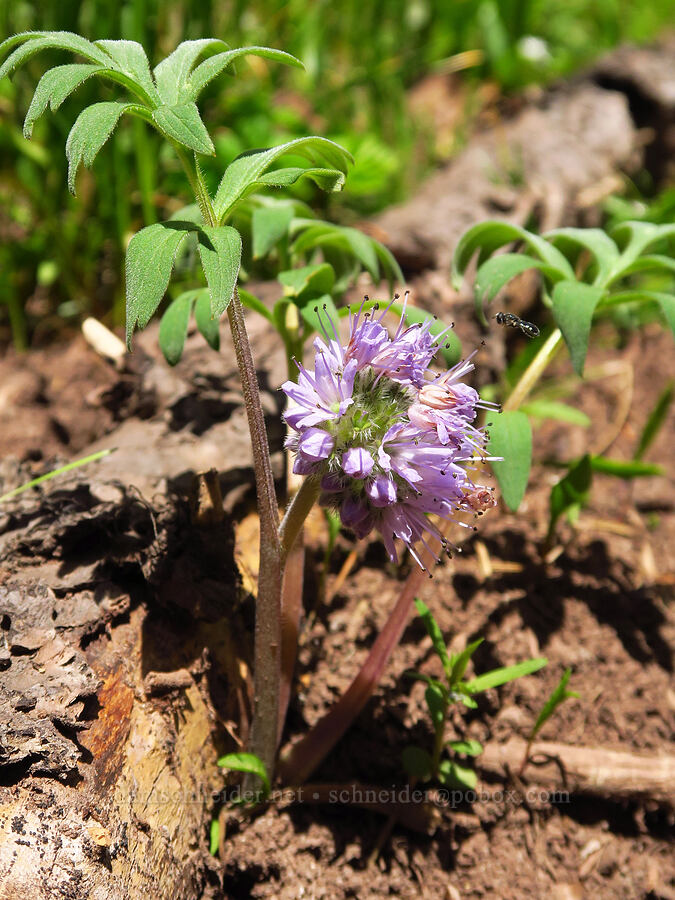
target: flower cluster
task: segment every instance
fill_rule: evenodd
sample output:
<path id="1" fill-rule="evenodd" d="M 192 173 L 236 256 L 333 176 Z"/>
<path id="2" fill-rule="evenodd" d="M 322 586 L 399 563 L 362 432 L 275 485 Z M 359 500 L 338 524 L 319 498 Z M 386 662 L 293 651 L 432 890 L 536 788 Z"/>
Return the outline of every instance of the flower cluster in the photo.
<path id="1" fill-rule="evenodd" d="M 405 301 L 400 323 L 392 338 L 382 323 L 388 307 L 378 316 L 361 308 L 355 316 L 350 315 L 350 337 L 345 347 L 340 344 L 334 324 L 327 318 L 324 337 L 314 340 L 316 355 L 313 374 L 300 364 L 297 383 L 288 380 L 282 387 L 291 402 L 284 418 L 291 430 L 286 444 L 295 452 L 294 472 L 320 479 L 320 503 L 338 508 L 342 523 L 363 538 L 375 527 L 380 531 L 391 560 L 397 561 L 395 538 L 402 540 L 418 563 L 424 568 L 415 547 L 418 542 L 430 549 L 425 536 L 431 534 L 447 544 L 428 514 L 452 520 L 460 510 L 479 514 L 496 503 L 489 489 L 475 485 L 464 466 L 484 459 L 485 433 L 473 425 L 478 407 L 489 408 L 462 379 L 474 368 L 471 357 L 439 375 L 428 369 L 445 335 L 431 335 L 432 320 L 405 328 Z"/>

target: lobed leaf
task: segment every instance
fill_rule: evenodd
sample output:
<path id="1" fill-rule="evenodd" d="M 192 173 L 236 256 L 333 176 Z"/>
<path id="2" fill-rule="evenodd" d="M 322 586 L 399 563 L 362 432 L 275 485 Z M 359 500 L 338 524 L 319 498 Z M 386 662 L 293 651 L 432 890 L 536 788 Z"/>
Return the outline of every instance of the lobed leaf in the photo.
<path id="1" fill-rule="evenodd" d="M 166 360 L 172 367 L 178 363 L 182 355 L 187 334 L 193 298 L 187 291 L 178 297 L 167 307 L 160 321 L 159 336 L 159 345 Z"/>
<path id="2" fill-rule="evenodd" d="M 299 68 L 304 69 L 302 62 L 290 54 L 280 50 L 264 47 L 252 46 L 225 51 L 207 59 L 195 68 L 185 84 L 184 92 L 189 99 L 194 101 L 208 84 L 239 58 L 248 55 L 266 58 Z"/>
<path id="3" fill-rule="evenodd" d="M 500 487 L 504 501 L 513 512 L 517 510 L 524 495 L 529 477 L 532 455 L 532 435 L 531 428 L 527 415 L 521 411 L 506 411 L 493 416 L 488 447 L 489 455 L 500 458 L 492 461 L 491 465 Z"/>
<path id="4" fill-rule="evenodd" d="M 231 211 L 232 207 L 255 188 L 261 177 L 276 160 L 287 154 L 303 156 L 311 162 L 325 162 L 333 169 L 346 172 L 348 163 L 353 161 L 351 155 L 337 144 L 327 139 L 313 136 L 295 139 L 273 148 L 249 151 L 236 158 L 227 169 L 217 191 L 214 204 L 215 212 L 220 222 Z"/>
<path id="5" fill-rule="evenodd" d="M 242 242 L 239 232 L 230 226 L 205 226 L 198 231 L 199 249 L 202 265 L 210 291 L 212 316 L 218 318 L 224 313 L 232 299 L 237 282 L 241 262 Z"/>
<path id="6" fill-rule="evenodd" d="M 575 281 L 561 281 L 554 287 L 552 299 L 554 316 L 568 347 L 575 372 L 582 377 L 589 341 L 592 318 L 596 307 L 604 293 L 604 288 Z"/>
<path id="7" fill-rule="evenodd" d="M 193 103 L 185 103 L 172 106 L 162 105 L 152 110 L 152 118 L 160 130 L 167 136 L 197 153 L 208 155 L 215 155 L 215 150 L 209 134 L 200 116 L 197 106 Z"/>
<path id="8" fill-rule="evenodd" d="M 189 231 L 194 230 L 192 223 L 180 222 L 165 222 L 151 225 L 144 228 L 132 237 L 127 248 L 126 257 L 126 336 L 127 344 L 130 348 L 132 334 L 136 327 L 145 328 L 159 305 L 167 289 L 177 251 Z"/>
<path id="9" fill-rule="evenodd" d="M 465 684 L 470 693 L 476 693 L 497 687 L 516 679 L 534 673 L 547 665 L 547 658 L 538 658 L 524 661 L 511 666 L 498 668 L 475 678 Z"/>
<path id="10" fill-rule="evenodd" d="M 109 138 L 123 113 L 141 110 L 138 106 L 131 103 L 109 102 L 100 102 L 85 108 L 79 115 L 69 133 L 66 144 L 66 154 L 68 161 L 68 188 L 75 195 L 75 183 L 77 172 L 81 163 L 87 167 L 91 166 L 97 154 Z"/>
<path id="11" fill-rule="evenodd" d="M 104 67 L 85 63 L 83 64 L 69 64 L 55 67 L 47 71 L 42 77 L 38 83 L 24 121 L 23 130 L 24 138 L 29 139 L 32 135 L 34 122 L 44 113 L 49 104 L 53 112 L 57 110 L 72 92 L 89 78 L 98 73 L 105 72 Z"/>

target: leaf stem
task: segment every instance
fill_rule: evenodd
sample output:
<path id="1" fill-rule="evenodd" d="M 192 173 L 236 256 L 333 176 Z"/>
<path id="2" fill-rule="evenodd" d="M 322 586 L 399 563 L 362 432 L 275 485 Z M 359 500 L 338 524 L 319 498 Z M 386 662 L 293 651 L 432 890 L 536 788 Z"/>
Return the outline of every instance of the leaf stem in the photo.
<path id="1" fill-rule="evenodd" d="M 281 563 L 283 567 L 308 515 L 317 499 L 320 488 L 320 482 L 316 477 L 308 476 L 303 481 L 300 487 L 291 500 L 279 528 L 279 538 L 281 550 Z"/>

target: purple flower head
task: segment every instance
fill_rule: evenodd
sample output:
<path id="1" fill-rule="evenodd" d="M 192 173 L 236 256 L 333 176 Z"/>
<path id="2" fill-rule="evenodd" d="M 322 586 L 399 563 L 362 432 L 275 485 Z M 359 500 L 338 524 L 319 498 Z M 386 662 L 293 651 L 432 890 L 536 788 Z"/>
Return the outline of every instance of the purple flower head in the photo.
<path id="1" fill-rule="evenodd" d="M 342 347 L 331 319 L 322 323 L 325 339 L 314 340 L 316 354 L 313 374 L 299 364 L 298 382 L 287 381 L 282 387 L 291 401 L 285 419 L 293 433 L 287 439 L 287 446 L 295 452 L 294 472 L 320 478 L 320 503 L 338 508 L 342 523 L 363 538 L 375 527 L 380 531 L 391 560 L 397 560 L 396 540 L 401 540 L 421 566 L 417 544 L 428 546 L 427 536 L 442 537 L 428 515 L 455 520 L 459 511 L 479 516 L 496 502 L 487 488 L 473 482 L 465 467 L 484 458 L 485 432 L 473 424 L 479 408 L 494 408 L 480 400 L 474 389 L 461 380 L 473 369 L 472 356 L 440 375 L 428 370 L 438 345 L 431 333 L 432 322 L 405 327 L 405 297 L 403 315 L 392 338 L 381 322 L 388 308 L 376 317 L 362 309 L 350 319 L 350 337 Z"/>

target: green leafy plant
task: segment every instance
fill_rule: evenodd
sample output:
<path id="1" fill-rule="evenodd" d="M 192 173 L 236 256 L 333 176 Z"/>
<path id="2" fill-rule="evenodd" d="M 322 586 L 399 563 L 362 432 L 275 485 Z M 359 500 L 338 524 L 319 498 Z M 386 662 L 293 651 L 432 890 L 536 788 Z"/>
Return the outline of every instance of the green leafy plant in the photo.
<path id="1" fill-rule="evenodd" d="M 525 493 L 532 463 L 532 433 L 530 418 L 549 417 L 584 425 L 587 419 L 565 403 L 529 397 L 563 343 L 567 347 L 575 373 L 582 378 L 593 322 L 624 307 L 656 308 L 666 324 L 675 334 L 675 295 L 642 280 L 645 273 L 672 283 L 675 261 L 672 251 L 675 228 L 672 224 L 658 225 L 643 221 L 619 221 L 608 233 L 598 228 L 562 228 L 540 235 L 509 223 L 489 220 L 469 229 L 457 243 L 452 266 L 452 281 L 458 288 L 474 256 L 478 264 L 474 287 L 476 316 L 487 327 L 486 312 L 500 291 L 518 274 L 535 268 L 541 275 L 544 305 L 551 310 L 555 328 L 546 329 L 540 342 L 525 349 L 522 366 L 504 402 L 502 414 L 494 416 L 490 428 L 490 453 L 498 459 L 492 465 L 507 507 L 516 511 Z M 546 544 L 550 544 L 562 512 L 575 515 L 586 501 L 593 471 L 627 478 L 659 473 L 658 467 L 636 465 L 594 456 L 570 462 L 568 474 L 552 489 L 550 525 Z M 522 252 L 495 253 L 514 242 L 522 246 Z M 656 410 L 653 427 L 663 420 L 663 411 Z"/>
<path id="2" fill-rule="evenodd" d="M 544 658 L 532 659 L 510 666 L 498 668 L 472 678 L 464 677 L 473 654 L 483 641 L 478 639 L 456 654 L 448 653 L 443 635 L 429 608 L 417 598 L 415 604 L 431 640 L 433 648 L 441 663 L 443 672 L 442 680 L 421 673 L 407 672 L 407 677 L 426 683 L 425 698 L 434 731 L 433 748 L 431 752 L 419 746 L 409 746 L 403 751 L 402 762 L 408 774 L 415 779 L 426 780 L 435 779 L 445 786 L 474 789 L 477 782 L 475 771 L 453 757 L 458 756 L 477 757 L 482 751 L 481 743 L 475 740 L 446 740 L 446 727 L 449 708 L 458 702 L 469 708 L 476 708 L 475 695 L 537 671 L 548 663 Z"/>
<path id="3" fill-rule="evenodd" d="M 519 770 L 519 776 L 523 773 L 528 762 L 531 748 L 536 737 L 546 723 L 556 712 L 561 705 L 568 699 L 579 698 L 578 692 L 568 690 L 567 686 L 571 675 L 571 669 L 567 668 L 560 680 L 547 699 L 538 715 L 534 725 L 528 736 L 522 763 Z"/>

